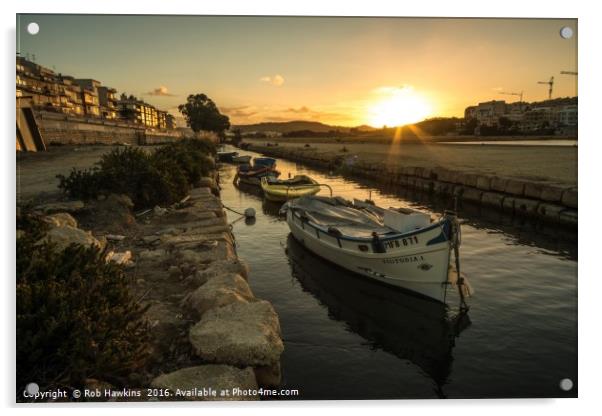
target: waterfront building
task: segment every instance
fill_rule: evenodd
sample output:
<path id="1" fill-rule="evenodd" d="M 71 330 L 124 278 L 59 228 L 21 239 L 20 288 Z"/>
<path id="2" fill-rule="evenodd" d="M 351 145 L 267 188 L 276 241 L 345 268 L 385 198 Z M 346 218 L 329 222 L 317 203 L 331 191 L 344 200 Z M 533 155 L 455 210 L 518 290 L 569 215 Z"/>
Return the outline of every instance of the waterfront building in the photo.
<path id="1" fill-rule="evenodd" d="M 172 115 L 171 115 L 165 111 L 156 109 L 155 107 L 131 95 L 128 97 L 123 93 L 121 97 L 117 102 L 118 111 L 121 118 L 138 124 L 141 124 L 149 128 L 166 129 L 175 129 L 175 121 Z"/>
<path id="2" fill-rule="evenodd" d="M 101 117 L 107 119 L 117 119 L 117 104 L 116 89 L 110 87 L 104 86 L 99 86 L 97 89 Z"/>
<path id="3" fill-rule="evenodd" d="M 476 118 L 481 125 L 492 126 L 498 125 L 499 119 L 502 115 L 503 117 L 506 112 L 506 105 L 505 101 L 501 100 L 494 100 L 487 102 L 479 103 L 475 110 L 475 114 Z"/>
<path id="4" fill-rule="evenodd" d="M 572 127 L 577 126 L 578 122 L 578 105 L 565 105 L 559 107 L 557 111 L 557 122 L 559 126 L 564 127 Z"/>
<path id="5" fill-rule="evenodd" d="M 42 108 L 48 111 L 60 112 L 60 101 L 56 76 L 53 71 L 43 67 L 21 57 L 17 57 L 16 66 L 16 97 L 30 97 L 32 106 L 38 108 Z"/>
<path id="6" fill-rule="evenodd" d="M 89 117 L 100 117 L 100 109 L 97 89 L 100 85 L 100 82 L 93 79 L 74 79 L 74 82 L 80 86 L 81 90 L 83 107 L 84 107 L 84 114 Z"/>

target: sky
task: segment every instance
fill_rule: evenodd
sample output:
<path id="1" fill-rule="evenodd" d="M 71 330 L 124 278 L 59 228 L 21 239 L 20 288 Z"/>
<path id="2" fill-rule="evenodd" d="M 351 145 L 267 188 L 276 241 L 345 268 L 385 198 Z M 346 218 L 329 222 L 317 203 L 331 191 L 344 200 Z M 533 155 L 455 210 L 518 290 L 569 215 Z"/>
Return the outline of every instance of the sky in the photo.
<path id="1" fill-rule="evenodd" d="M 33 15 L 17 15 L 17 52 L 61 73 L 81 78 L 92 78 L 178 115 L 177 106 L 185 101 L 188 94 L 206 93 L 235 125 L 271 121 L 308 120 L 343 126 L 405 124 L 429 117 L 462 117 L 467 106 L 490 100 L 518 101 L 518 96 L 500 94 L 504 92 L 523 92 L 525 102 L 547 99 L 547 85 L 537 83 L 555 78 L 553 97 L 577 96 L 576 76 L 562 75 L 559 71 L 577 71 L 577 19 L 481 19 L 389 18 L 273 17 L 197 16 Z M 571 27 L 575 35 L 568 40 L 560 37 L 560 28 Z M 37 22 L 41 30 L 35 36 L 27 33 L 27 24 Z"/>

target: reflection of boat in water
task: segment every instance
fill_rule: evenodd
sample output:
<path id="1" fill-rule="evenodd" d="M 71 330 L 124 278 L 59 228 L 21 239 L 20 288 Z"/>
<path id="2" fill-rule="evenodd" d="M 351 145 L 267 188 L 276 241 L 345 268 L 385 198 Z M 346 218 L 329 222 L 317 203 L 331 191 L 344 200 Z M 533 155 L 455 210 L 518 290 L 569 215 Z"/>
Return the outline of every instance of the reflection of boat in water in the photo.
<path id="1" fill-rule="evenodd" d="M 279 213 L 282 205 L 282 203 L 280 202 L 271 201 L 265 198 L 263 198 L 262 205 L 262 210 L 265 215 L 279 219 L 280 217 Z"/>
<path id="2" fill-rule="evenodd" d="M 303 287 L 328 308 L 329 314 L 338 320 L 345 321 L 352 330 L 369 341 L 375 346 L 393 354 L 402 359 L 407 359 L 422 369 L 436 384 L 438 394 L 443 397 L 442 389 L 450 375 L 453 358 L 452 353 L 456 336 L 471 323 L 466 313 L 452 314 L 446 305 L 430 301 L 404 292 L 399 289 L 361 278 L 324 260 L 306 249 L 289 234 L 287 242 L 287 250 L 293 274 Z"/>

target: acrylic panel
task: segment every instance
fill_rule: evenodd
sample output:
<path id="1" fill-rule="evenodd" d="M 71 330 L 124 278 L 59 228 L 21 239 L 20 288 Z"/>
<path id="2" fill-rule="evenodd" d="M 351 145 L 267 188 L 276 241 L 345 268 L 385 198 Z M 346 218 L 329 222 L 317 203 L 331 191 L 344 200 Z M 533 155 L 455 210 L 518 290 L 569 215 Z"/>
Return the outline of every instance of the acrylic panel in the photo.
<path id="1" fill-rule="evenodd" d="M 16 155 L 17 163 L 16 402 L 36 402 L 379 399 L 577 398 L 577 229 L 578 217 L 577 152 L 578 146 L 577 19 L 541 19 L 369 17 L 19 14 L 17 18 L 16 73 Z"/>

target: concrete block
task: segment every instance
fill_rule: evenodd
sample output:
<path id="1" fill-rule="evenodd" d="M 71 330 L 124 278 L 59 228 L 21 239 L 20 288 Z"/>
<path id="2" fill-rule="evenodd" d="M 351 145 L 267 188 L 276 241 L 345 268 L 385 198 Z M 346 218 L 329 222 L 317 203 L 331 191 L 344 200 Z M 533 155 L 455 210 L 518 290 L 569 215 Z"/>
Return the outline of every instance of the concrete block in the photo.
<path id="1" fill-rule="evenodd" d="M 504 212 L 512 213 L 514 211 L 515 199 L 515 198 L 511 196 L 507 196 L 503 199 L 502 203 L 502 207 Z"/>
<path id="2" fill-rule="evenodd" d="M 543 186 L 541 183 L 533 182 L 526 182 L 525 185 L 524 192 L 524 196 L 535 199 L 541 199 L 542 190 Z"/>
<path id="3" fill-rule="evenodd" d="M 424 191 L 429 192 L 432 190 L 432 182 L 426 179 L 420 178 L 416 178 L 415 181 L 415 187 L 420 190 Z"/>
<path id="4" fill-rule="evenodd" d="M 458 182 L 457 177 L 458 172 L 449 170 L 443 169 L 441 169 L 438 173 L 438 180 L 451 183 L 456 183 Z"/>
<path id="5" fill-rule="evenodd" d="M 457 181 L 461 184 L 470 187 L 476 187 L 478 175 L 469 173 L 458 173 L 457 176 Z"/>
<path id="6" fill-rule="evenodd" d="M 524 195 L 525 182 L 521 181 L 512 179 L 508 179 L 506 182 L 506 186 L 504 192 L 510 194 L 520 196 Z"/>
<path id="7" fill-rule="evenodd" d="M 438 181 L 434 181 L 433 184 L 433 190 L 436 194 L 447 195 L 453 194 L 454 185 L 446 182 Z"/>
<path id="8" fill-rule="evenodd" d="M 520 213 L 528 215 L 536 215 L 540 202 L 536 200 L 521 198 L 516 198 L 514 204 L 514 209 L 516 213 Z"/>
<path id="9" fill-rule="evenodd" d="M 558 186 L 548 185 L 542 185 L 541 198 L 542 200 L 550 202 L 561 202 L 562 198 L 562 194 L 564 190 L 564 188 Z"/>
<path id="10" fill-rule="evenodd" d="M 491 177 L 482 175 L 478 175 L 477 180 L 476 187 L 481 190 L 485 191 L 489 191 L 491 188 Z"/>
<path id="11" fill-rule="evenodd" d="M 568 207 L 574 208 L 578 208 L 578 192 L 576 188 L 572 188 L 574 189 L 567 189 L 563 191 L 561 200 L 562 204 Z"/>
<path id="12" fill-rule="evenodd" d="M 559 221 L 567 225 L 576 226 L 578 225 L 578 210 L 566 209 L 559 213 Z"/>
<path id="13" fill-rule="evenodd" d="M 463 192 L 462 195 L 462 199 L 467 201 L 474 202 L 480 202 L 482 197 L 483 192 L 482 191 L 475 188 L 470 187 L 466 187 Z"/>
<path id="14" fill-rule="evenodd" d="M 497 176 L 492 176 L 491 178 L 491 182 L 490 186 L 492 191 L 501 192 L 506 192 L 506 184 L 508 183 L 508 179 L 504 178 L 501 178 Z"/>
<path id="15" fill-rule="evenodd" d="M 505 196 L 504 194 L 493 192 L 485 192 L 482 194 L 481 201 L 483 205 L 485 205 L 501 209 L 503 207 L 503 203 Z"/>
<path id="16" fill-rule="evenodd" d="M 431 179 L 437 180 L 441 180 L 440 177 L 441 173 L 445 171 L 446 170 L 440 167 L 436 167 L 431 169 Z"/>
<path id="17" fill-rule="evenodd" d="M 538 214 L 548 220 L 555 221 L 555 222 L 559 220 L 559 216 L 562 211 L 566 209 L 565 207 L 559 205 L 546 203 L 541 203 L 538 208 Z"/>

